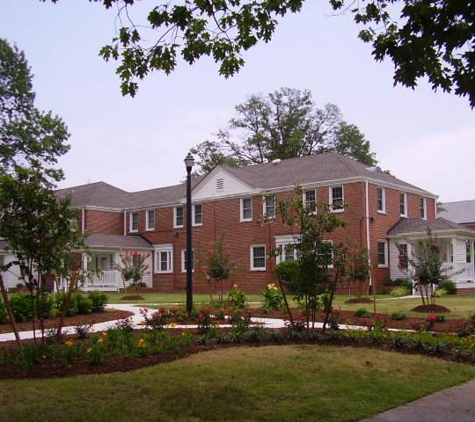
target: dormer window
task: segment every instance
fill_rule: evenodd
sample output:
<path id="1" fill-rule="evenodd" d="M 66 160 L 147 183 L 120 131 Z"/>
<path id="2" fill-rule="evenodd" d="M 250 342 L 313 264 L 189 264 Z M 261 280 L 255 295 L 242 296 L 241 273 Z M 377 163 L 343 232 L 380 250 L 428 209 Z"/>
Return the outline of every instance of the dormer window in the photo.
<path id="1" fill-rule="evenodd" d="M 138 212 L 132 212 L 130 215 L 130 232 L 137 232 L 138 230 Z"/>

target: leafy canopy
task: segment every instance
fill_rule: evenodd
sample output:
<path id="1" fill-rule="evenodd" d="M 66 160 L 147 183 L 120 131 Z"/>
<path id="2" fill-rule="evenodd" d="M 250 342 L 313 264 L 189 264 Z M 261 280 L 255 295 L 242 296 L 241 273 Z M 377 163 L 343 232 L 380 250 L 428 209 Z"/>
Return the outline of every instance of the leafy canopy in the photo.
<path id="1" fill-rule="evenodd" d="M 102 3 L 107 9 L 117 5 L 120 25 L 117 35 L 112 42 L 101 49 L 100 54 L 105 60 L 121 60 L 117 70 L 122 82 L 121 87 L 123 95 L 135 95 L 138 88 L 137 80 L 142 79 L 152 71 L 162 71 L 168 74 L 175 70 L 179 58 L 190 64 L 204 56 L 211 56 L 219 66 L 219 73 L 228 78 L 240 70 L 244 64 L 243 53 L 261 41 L 270 42 L 277 27 L 279 18 L 302 11 L 304 0 L 192 0 L 160 1 L 139 24 L 131 19 L 131 9 L 138 0 L 89 0 Z M 372 55 L 378 62 L 387 58 L 394 63 L 394 83 L 414 88 L 420 78 L 427 77 L 433 89 L 441 89 L 469 99 L 471 106 L 475 105 L 475 0 L 362 0 L 358 2 L 351 0 L 328 0 L 335 11 L 352 13 L 356 23 L 364 27 L 359 34 L 359 38 L 373 46 Z"/>
<path id="2" fill-rule="evenodd" d="M 282 88 L 266 95 L 253 95 L 245 102 L 235 107 L 236 115 L 229 122 L 229 128 L 218 131 L 217 140 L 201 142 L 190 151 L 198 157 L 198 164 L 202 173 L 210 172 L 216 165 L 239 166 L 268 162 L 277 159 L 283 159 L 317 154 L 331 151 L 352 157 L 371 167 L 377 163 L 374 153 L 370 151 L 370 145 L 356 125 L 345 123 L 338 107 L 332 104 L 327 104 L 321 109 L 315 105 L 310 91 L 287 88 Z"/>

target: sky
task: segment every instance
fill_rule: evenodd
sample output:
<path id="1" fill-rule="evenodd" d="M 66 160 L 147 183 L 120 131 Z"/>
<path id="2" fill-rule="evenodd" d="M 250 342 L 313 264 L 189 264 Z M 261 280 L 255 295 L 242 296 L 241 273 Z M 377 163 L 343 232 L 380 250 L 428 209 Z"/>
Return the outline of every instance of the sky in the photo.
<path id="1" fill-rule="evenodd" d="M 0 36 L 24 51 L 34 76 L 33 83 L 38 108 L 59 115 L 69 128 L 71 150 L 58 162 L 66 176 L 59 188 L 104 181 L 127 191 L 137 191 L 176 184 L 183 180 L 186 174 L 183 160 L 191 147 L 206 140 L 212 140 L 234 115 L 234 107 L 244 102 L 253 94 L 266 94 L 284 87 L 310 90 L 318 107 L 334 102 L 341 110 L 345 121 L 357 125 L 369 141 L 382 169 L 405 181 L 438 195 L 442 202 L 475 199 L 475 177 L 471 174 L 475 157 L 475 111 L 471 109 L 467 99 L 432 90 L 422 79 L 415 90 L 393 85 L 393 68 L 390 62 L 377 63 L 371 55 L 371 47 L 357 38 L 358 28 L 349 15 L 334 16 L 326 3 L 307 0 L 302 12 L 282 19 L 270 44 L 262 43 L 245 53 L 246 65 L 236 77 L 226 79 L 218 75 L 218 67 L 211 59 L 205 58 L 191 66 L 181 62 L 171 75 L 153 73 L 141 82 L 136 98 L 122 97 L 114 62 L 107 63 L 97 55 L 100 48 L 110 42 L 116 33 L 116 10 L 107 10 L 100 4 L 82 0 L 43 3 L 38 0 L 3 0 L 0 18 Z M 163 0 L 144 0 L 132 8 L 134 20 L 142 22 L 147 12 Z"/>

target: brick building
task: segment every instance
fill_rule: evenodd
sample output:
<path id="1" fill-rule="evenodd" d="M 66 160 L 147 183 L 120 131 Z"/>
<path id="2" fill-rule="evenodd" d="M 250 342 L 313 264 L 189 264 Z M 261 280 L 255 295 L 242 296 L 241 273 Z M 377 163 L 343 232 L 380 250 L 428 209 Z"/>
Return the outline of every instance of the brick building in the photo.
<path id="1" fill-rule="evenodd" d="M 240 168 L 216 167 L 210 174 L 192 180 L 192 198 L 193 248 L 197 257 L 224 233 L 226 249 L 239 264 L 239 271 L 231 281 L 247 292 L 260 293 L 268 282 L 275 280 L 274 269 L 279 260 L 295 258 L 290 251 L 275 258 L 269 258 L 269 252 L 277 246 L 293 243 L 293 235 L 276 219 L 269 218 L 276 214 L 276 202 L 294 194 L 295 186 L 301 186 L 304 192 L 304 201 L 318 210 L 327 203 L 347 225 L 332 233 L 328 240 L 370 249 L 371 283 L 380 292 L 388 280 L 402 276 L 398 267 L 398 245 L 407 243 L 410 254 L 412 240 L 424 235 L 428 226 L 451 241 L 444 246 L 450 257 L 454 256 L 452 240 L 459 241 L 465 257 L 469 255 L 473 267 L 473 243 L 475 232 L 443 219 L 436 219 L 436 204 L 437 196 L 383 172 L 378 168 L 368 168 L 352 159 L 333 153 L 319 155 L 296 158 Z M 59 190 L 58 194 L 71 196 L 71 205 L 80 211 L 79 230 L 89 235 L 87 240 L 92 253 L 90 258 L 84 257 L 84 268 L 99 267 L 104 273 L 87 288 L 116 288 L 121 286 L 120 274 L 115 268 L 121 251 L 132 249 L 150 253 L 147 263 L 150 270 L 144 280 L 149 287 L 162 291 L 184 290 L 186 281 L 185 262 L 186 234 L 185 227 L 185 184 L 129 193 L 102 182 Z M 194 291 L 208 291 L 208 283 L 197 258 L 195 263 Z M 466 242 L 471 245 L 466 253 Z M 467 277 L 473 279 L 473 270 Z"/>

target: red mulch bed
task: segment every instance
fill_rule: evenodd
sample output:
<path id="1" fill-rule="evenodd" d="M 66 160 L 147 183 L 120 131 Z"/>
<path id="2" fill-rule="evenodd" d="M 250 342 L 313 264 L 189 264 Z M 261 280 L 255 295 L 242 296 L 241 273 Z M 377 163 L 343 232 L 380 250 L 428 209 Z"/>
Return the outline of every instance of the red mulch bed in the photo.
<path id="1" fill-rule="evenodd" d="M 414 330 L 416 325 L 427 321 L 425 317 L 417 318 L 407 317 L 406 319 L 398 321 L 393 320 L 390 315 L 382 314 L 378 314 L 379 321 L 384 321 L 388 328 Z M 467 321 L 467 319 L 454 319 L 448 318 L 443 322 L 436 322 L 431 330 L 438 332 L 457 332 Z M 340 317 L 340 324 L 356 325 L 361 326 L 366 326 L 372 323 L 374 319 L 372 316 L 364 318 L 354 316 L 354 311 L 339 311 Z M 257 317 L 270 318 L 279 318 L 284 319 L 289 318 L 287 314 L 281 311 L 277 311 L 270 314 L 266 314 L 259 311 L 253 311 L 252 315 Z M 322 322 L 324 321 L 324 314 L 321 312 L 317 312 L 317 321 Z"/>
<path id="2" fill-rule="evenodd" d="M 412 309 L 411 308 L 411 312 L 430 313 L 449 313 L 450 311 L 449 309 L 443 306 L 434 304 L 428 304 L 426 305 L 420 305 Z"/>
<path id="3" fill-rule="evenodd" d="M 131 301 L 140 300 L 145 300 L 145 298 L 137 294 L 133 295 L 128 295 L 121 298 L 119 299 L 121 300 L 128 301 L 133 300 Z"/>
<path id="4" fill-rule="evenodd" d="M 65 317 L 64 326 L 75 326 L 81 324 L 92 324 L 116 320 L 131 316 L 133 313 L 127 311 L 113 310 L 107 310 L 102 312 L 84 315 L 78 315 L 70 317 Z M 46 329 L 57 327 L 59 322 L 59 317 L 44 320 L 44 324 Z M 29 322 L 17 323 L 19 331 L 32 331 L 32 321 Z M 0 324 L 0 334 L 12 332 L 11 325 L 9 324 Z M 37 321 L 35 327 L 39 330 L 39 321 Z"/>

